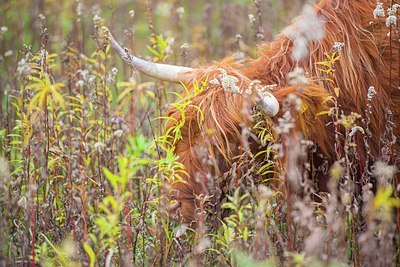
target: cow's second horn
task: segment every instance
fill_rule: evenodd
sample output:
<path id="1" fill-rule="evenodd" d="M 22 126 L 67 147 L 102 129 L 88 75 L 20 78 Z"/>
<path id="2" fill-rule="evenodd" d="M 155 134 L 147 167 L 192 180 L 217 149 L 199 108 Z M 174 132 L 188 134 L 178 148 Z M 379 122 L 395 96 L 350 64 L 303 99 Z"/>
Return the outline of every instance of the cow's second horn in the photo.
<path id="1" fill-rule="evenodd" d="M 277 115 L 279 111 L 280 107 L 280 106 L 278 101 L 272 93 L 268 92 L 259 92 L 259 96 L 260 98 L 259 103 L 258 103 L 260 108 L 265 112 L 265 114 L 271 117 L 273 117 Z"/>
<path id="2" fill-rule="evenodd" d="M 146 74 L 152 77 L 162 80 L 177 83 L 184 83 L 189 82 L 192 72 L 193 74 L 194 69 L 187 67 L 155 63 L 144 60 L 132 55 L 128 49 L 120 45 L 113 37 L 111 33 L 107 27 L 101 27 L 109 40 L 111 45 L 114 49 L 125 62 L 135 68 L 141 72 Z"/>

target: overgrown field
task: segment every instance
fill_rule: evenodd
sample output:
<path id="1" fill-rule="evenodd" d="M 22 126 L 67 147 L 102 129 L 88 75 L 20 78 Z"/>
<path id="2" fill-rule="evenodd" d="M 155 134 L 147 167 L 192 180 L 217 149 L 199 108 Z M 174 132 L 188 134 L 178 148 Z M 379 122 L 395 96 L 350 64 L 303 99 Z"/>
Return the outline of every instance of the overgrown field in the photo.
<path id="1" fill-rule="evenodd" d="M 377 162 L 365 172 L 366 181 L 374 180 L 377 188 L 372 189 L 372 183 L 363 184 L 361 190 L 356 190 L 351 174 L 358 165 L 351 133 L 361 120 L 368 126 L 368 118 L 358 118 L 356 114 L 341 117 L 337 110 L 331 114 L 332 120 L 345 129 L 347 134 L 342 163 L 322 167 L 329 171 L 328 193 L 319 193 L 308 178 L 304 146 L 311 150 L 313 145 L 306 140 L 278 149 L 279 137 L 270 127 L 269 120 L 256 114 L 257 123 L 251 131 L 264 147 L 256 156 L 244 151 L 229 172 L 221 175 L 234 177 L 224 190 L 215 192 L 210 198 L 219 198 L 215 207 L 203 195 L 201 199 L 203 205 L 198 212 L 199 226 L 184 233 L 180 223 L 169 216 L 171 183 L 180 181 L 185 169 L 174 153 L 174 141 L 180 138 L 179 125 L 169 132 L 164 131 L 165 123 L 171 119 L 164 114 L 170 106 L 183 111 L 191 105 L 191 94 L 185 94 L 182 86 L 158 81 L 140 74 L 128 66 L 103 41 L 101 27 L 106 25 L 120 41 L 141 57 L 156 62 L 193 66 L 235 53 L 256 57 L 258 45 L 273 38 L 301 10 L 304 0 L 234 0 L 230 1 L 216 0 L 195 1 L 177 0 L 79 0 L 73 1 L 37 0 L 7 0 L 0 3 L 0 266 L 294 266 L 400 266 L 400 257 L 399 218 L 395 208 L 399 207 L 396 168 L 391 160 Z M 388 155 L 393 141 L 390 129 L 400 125 L 387 116 L 387 135 L 382 137 L 382 151 Z M 280 157 L 284 152 L 291 152 L 297 164 L 303 166 L 304 174 L 281 164 Z M 300 180 L 300 190 L 296 193 L 287 186 L 292 177 Z M 335 58 L 324 65 L 327 71 L 333 68 Z M 207 90 L 207 83 L 198 82 L 198 90 Z M 286 139 L 298 140 L 298 136 L 287 134 Z"/>

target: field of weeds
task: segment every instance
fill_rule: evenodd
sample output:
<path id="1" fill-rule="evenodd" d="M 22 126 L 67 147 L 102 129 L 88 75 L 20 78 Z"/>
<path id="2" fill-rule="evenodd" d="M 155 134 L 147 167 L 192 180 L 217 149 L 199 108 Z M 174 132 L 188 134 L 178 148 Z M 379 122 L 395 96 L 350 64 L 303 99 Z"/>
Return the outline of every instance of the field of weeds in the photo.
<path id="1" fill-rule="evenodd" d="M 328 192 L 319 192 L 309 178 L 304 147 L 314 148 L 307 140 L 290 143 L 291 138 L 298 141 L 298 135 L 285 134 L 286 147 L 278 148 L 280 137 L 272 131 L 269 122 L 261 118 L 251 130 L 262 146 L 257 155 L 243 151 L 228 171 L 210 179 L 234 177 L 233 182 L 207 196 L 199 196 L 201 206 L 197 211 L 197 227 L 185 230 L 179 220 L 170 216 L 171 184 L 181 182 L 186 167 L 176 157 L 174 143 L 180 138 L 179 125 L 171 131 L 165 131 L 165 123 L 172 120 L 165 112 L 170 106 L 183 111 L 191 105 L 190 96 L 182 86 L 149 78 L 125 64 L 104 40 L 102 27 L 107 26 L 118 40 L 140 57 L 154 62 L 193 66 L 219 59 L 231 54 L 256 57 L 258 45 L 271 40 L 300 13 L 306 0 L 236 0 L 232 1 L 216 0 L 197 1 L 175 0 L 87 0 L 65 1 L 43 0 L 0 1 L 0 147 L 0 266 L 365 266 L 398 266 L 400 262 L 399 218 L 395 209 L 399 205 L 395 162 L 391 159 L 374 162 L 364 170 L 367 181 L 374 180 L 356 191 L 352 174 L 358 164 L 351 133 L 358 122 L 370 118 L 359 118 L 357 114 L 331 116 L 349 133 L 341 160 L 329 166 L 321 166 L 329 172 Z M 393 140 L 390 129 L 399 125 L 387 116 L 387 135 L 382 138 L 382 151 L 390 151 Z M 296 166 L 281 163 L 280 158 L 285 151 L 290 153 Z M 299 180 L 299 189 L 290 188 L 290 178 Z M 197 90 L 207 90 L 207 83 L 199 81 Z M 328 71 L 333 68 L 334 60 L 324 64 Z"/>

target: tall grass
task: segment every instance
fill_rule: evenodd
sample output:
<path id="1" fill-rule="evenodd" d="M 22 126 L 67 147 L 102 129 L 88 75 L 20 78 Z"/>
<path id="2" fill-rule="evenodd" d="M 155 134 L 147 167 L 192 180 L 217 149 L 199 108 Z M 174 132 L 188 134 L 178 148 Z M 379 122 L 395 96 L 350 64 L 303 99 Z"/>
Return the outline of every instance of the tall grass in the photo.
<path id="1" fill-rule="evenodd" d="M 183 112 L 190 104 L 190 94 L 170 93 L 184 91 L 181 87 L 149 79 L 126 67 L 104 43 L 99 29 L 105 25 L 119 35 L 130 49 L 154 61 L 184 64 L 203 57 L 209 61 L 234 52 L 241 52 L 254 57 L 259 41 L 269 40 L 299 11 L 302 1 L 160 1 L 82 1 L 19 0 L 0 3 L 0 8 L 4 13 L 0 20 L 0 265 L 87 266 L 173 266 L 178 265 L 201 266 L 205 265 L 228 266 L 326 266 L 381 266 L 400 265 L 399 228 L 394 222 L 394 209 L 400 205 L 394 183 L 396 168 L 388 164 L 389 160 L 366 167 L 363 187 L 358 191 L 353 180 L 357 160 L 352 131 L 362 119 L 368 125 L 369 118 L 360 118 L 355 114 L 343 117 L 335 104 L 340 93 L 330 99 L 334 107 L 329 113 L 333 122 L 346 129 L 345 155 L 337 155 L 345 160 L 330 166 L 321 165 L 329 176 L 329 194 L 317 191 L 313 182 L 308 179 L 310 170 L 305 156 L 314 151 L 314 144 L 301 138 L 295 130 L 282 124 L 280 133 L 285 142 L 277 144 L 277 136 L 267 120 L 257 113 L 258 122 L 253 129 L 244 129 L 243 144 L 250 132 L 258 137 L 263 148 L 254 156 L 246 148 L 228 174 L 234 182 L 200 199 L 199 224 L 196 230 L 189 229 L 179 238 L 182 228 L 169 214 L 171 183 L 180 182 L 185 170 L 174 154 L 174 142 L 180 138 L 179 125 L 166 132 L 162 128 L 168 118 L 163 115 L 170 104 Z M 385 151 L 390 151 L 392 139 L 389 130 L 397 125 L 387 114 L 387 139 L 383 140 Z M 288 123 L 298 110 L 296 99 L 292 98 L 285 103 Z M 198 80 L 197 91 L 206 90 L 207 84 Z M 324 63 L 328 75 L 335 62 Z M 284 161 L 280 155 L 289 151 L 291 156 Z M 372 187 L 371 176 L 376 180 L 376 191 Z"/>

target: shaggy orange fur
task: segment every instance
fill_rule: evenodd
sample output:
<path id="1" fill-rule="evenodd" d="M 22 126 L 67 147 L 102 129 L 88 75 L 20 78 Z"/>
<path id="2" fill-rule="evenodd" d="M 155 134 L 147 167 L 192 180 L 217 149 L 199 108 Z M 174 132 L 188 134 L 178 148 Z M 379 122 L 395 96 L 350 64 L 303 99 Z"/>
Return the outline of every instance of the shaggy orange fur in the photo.
<path id="1" fill-rule="evenodd" d="M 325 37 L 320 40 L 308 43 L 309 56 L 300 62 L 292 60 L 293 41 L 286 33 L 296 29 L 296 23 L 289 27 L 272 42 L 264 45 L 261 49 L 259 58 L 246 63 L 228 58 L 212 66 L 199 68 L 193 76 L 193 81 L 211 80 L 220 74 L 219 68 L 223 68 L 228 74 L 238 78 L 240 87 L 245 90 L 252 80 L 259 80 L 265 85 L 278 84 L 272 93 L 281 104 L 289 94 L 296 94 L 307 106 L 306 111 L 297 117 L 297 127 L 307 139 L 315 142 L 331 164 L 335 159 L 335 138 L 333 125 L 326 125 L 331 119 L 327 116 L 317 116 L 319 112 L 327 109 L 323 102 L 327 97 L 333 94 L 335 85 L 340 88 L 340 95 L 337 100 L 340 110 L 346 115 L 355 112 L 364 117 L 367 104 L 367 91 L 370 86 L 374 86 L 378 94 L 372 100 L 372 112 L 370 116 L 371 121 L 369 127 L 373 136 L 369 140 L 372 158 L 377 159 L 381 157 L 381 137 L 385 130 L 387 108 L 393 112 L 393 120 L 397 125 L 400 118 L 399 62 L 399 49 L 398 42 L 387 37 L 389 29 L 385 24 L 385 18 L 374 19 L 372 14 L 376 6 L 376 0 L 323 0 L 316 7 L 318 16 L 325 20 Z M 205 118 L 201 121 L 197 110 L 193 108 L 186 111 L 186 122 L 182 130 L 183 139 L 177 142 L 175 152 L 186 168 L 188 175 L 185 179 L 188 183 L 177 183 L 173 185 L 175 198 L 180 204 L 180 214 L 184 222 L 193 222 L 197 195 L 208 193 L 210 188 L 208 174 L 221 176 L 223 172 L 227 171 L 241 148 L 241 129 L 242 125 L 251 126 L 252 122 L 244 107 L 254 105 L 253 97 L 223 91 L 222 86 L 211 85 L 208 89 L 191 100 L 203 111 Z M 341 52 L 341 58 L 335 65 L 336 73 L 334 83 L 322 79 L 316 63 L 324 60 L 324 53 L 329 52 L 335 42 L 343 42 L 345 46 Z M 307 84 L 300 86 L 288 86 L 286 76 L 296 67 L 302 67 L 314 79 Z M 367 154 L 363 138 L 356 138 L 358 155 L 361 163 L 365 162 Z M 180 120 L 182 115 L 176 110 L 171 108 L 167 115 Z M 400 139 L 400 127 L 394 127 L 394 135 Z M 390 7 L 392 1 L 382 1 L 385 8 Z M 399 151 L 399 142 L 395 143 L 394 151 Z M 274 122 L 283 114 L 279 114 L 270 120 Z M 172 122 L 167 124 L 167 128 L 174 126 Z M 359 125 L 364 126 L 360 121 Z"/>

